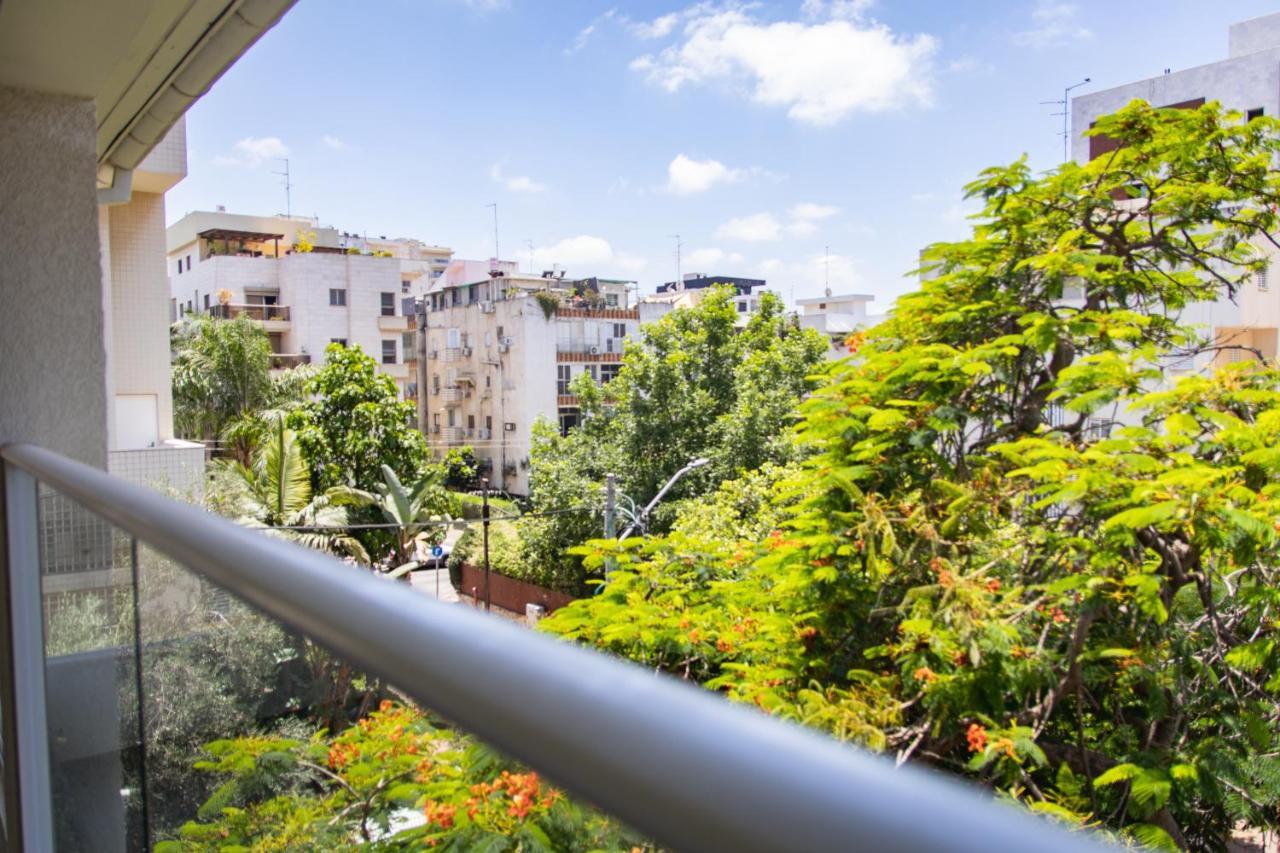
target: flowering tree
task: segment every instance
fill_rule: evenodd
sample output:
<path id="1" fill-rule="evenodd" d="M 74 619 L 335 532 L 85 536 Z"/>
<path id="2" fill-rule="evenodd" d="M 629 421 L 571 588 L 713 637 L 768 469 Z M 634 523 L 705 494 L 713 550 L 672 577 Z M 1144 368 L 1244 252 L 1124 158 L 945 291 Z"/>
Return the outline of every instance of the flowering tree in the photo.
<path id="1" fill-rule="evenodd" d="M 409 707 L 384 700 L 379 709 L 335 738 L 320 732 L 308 741 L 258 736 L 209 743 L 209 758 L 195 767 L 226 780 L 176 838 L 156 845 L 157 853 L 210 849 L 345 849 L 367 845 L 382 850 L 416 849 L 513 851 L 544 850 L 643 849 L 640 841 L 594 810 L 575 804 L 532 772 L 523 772 Z"/>
<path id="2" fill-rule="evenodd" d="M 773 493 L 786 518 L 765 541 L 714 541 L 682 535 L 629 547 L 600 545 L 588 561 L 615 560 L 619 568 L 602 594 L 559 611 L 544 628 L 614 651 L 834 734 L 979 779 L 1043 812 L 1076 824 L 1102 824 L 1146 844 L 1218 849 L 1238 820 L 1262 827 L 1280 823 L 1280 536 L 1280 370 L 1256 360 L 1178 378 L 1167 369 L 1173 360 L 1222 347 L 1179 322 L 1181 311 L 1193 302 L 1236 297 L 1265 265 L 1280 206 L 1280 125 L 1271 119 L 1249 122 L 1212 104 L 1196 110 L 1158 110 L 1137 102 L 1094 126 L 1120 146 L 1098 159 L 1035 177 L 1023 162 L 984 171 L 967 192 L 984 204 L 970 240 L 929 247 L 922 287 L 898 302 L 891 320 L 851 344 L 858 354 L 836 365 L 806 403 L 795 437 L 812 455 Z"/>

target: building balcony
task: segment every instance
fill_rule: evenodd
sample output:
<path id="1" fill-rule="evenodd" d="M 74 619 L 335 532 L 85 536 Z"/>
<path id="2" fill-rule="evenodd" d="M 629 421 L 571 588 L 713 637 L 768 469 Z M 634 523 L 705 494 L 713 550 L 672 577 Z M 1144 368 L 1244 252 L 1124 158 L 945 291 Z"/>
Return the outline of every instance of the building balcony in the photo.
<path id="1" fill-rule="evenodd" d="M 445 442 L 451 444 L 462 444 L 466 442 L 466 429 L 459 427 L 444 427 L 441 432 L 442 437 Z"/>
<path id="2" fill-rule="evenodd" d="M 579 407 L 580 403 L 577 395 L 568 393 L 559 393 L 557 396 L 557 405 L 560 407 Z"/>
<path id="3" fill-rule="evenodd" d="M 232 303 L 209 306 L 208 314 L 215 319 L 234 319 L 240 316 L 245 316 L 262 324 L 267 332 L 282 332 L 291 330 L 291 315 L 290 306 Z"/>
<path id="4" fill-rule="evenodd" d="M 571 340 L 557 340 L 557 362 L 622 362 L 624 338 L 607 338 L 601 341 Z"/>
<path id="5" fill-rule="evenodd" d="M 448 347 L 443 350 L 443 360 L 446 362 L 456 362 L 461 360 L 464 356 L 464 350 L 469 355 L 469 348 L 459 347 Z"/>
<path id="6" fill-rule="evenodd" d="M 381 315 L 377 318 L 379 331 L 401 331 L 412 330 L 415 328 L 412 317 L 407 318 L 403 316 L 393 315 Z"/>
<path id="7" fill-rule="evenodd" d="M 622 321 L 629 320 L 639 321 L 639 311 L 637 307 L 629 309 L 604 307 L 600 308 L 590 307 L 576 307 L 565 303 L 556 309 L 556 316 L 565 318 L 597 319 Z"/>
<path id="8" fill-rule="evenodd" d="M 311 355 L 304 353 L 293 354 L 283 353 L 273 353 L 270 358 L 270 368 L 273 370 L 283 370 L 297 367 L 301 365 L 311 363 Z"/>
<path id="9" fill-rule="evenodd" d="M 461 404 L 465 398 L 469 395 L 467 391 L 460 387 L 444 387 L 440 394 L 443 403 L 447 406 L 457 406 Z"/>

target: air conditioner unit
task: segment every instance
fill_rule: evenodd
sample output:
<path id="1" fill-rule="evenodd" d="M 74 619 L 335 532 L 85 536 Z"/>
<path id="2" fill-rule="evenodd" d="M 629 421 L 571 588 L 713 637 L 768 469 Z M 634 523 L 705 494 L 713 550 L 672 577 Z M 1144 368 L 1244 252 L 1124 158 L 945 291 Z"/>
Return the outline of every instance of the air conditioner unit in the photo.
<path id="1" fill-rule="evenodd" d="M 477 437 L 481 440 L 489 440 L 491 437 L 491 430 L 484 428 L 480 428 L 478 431 L 478 435 Z"/>
<path id="2" fill-rule="evenodd" d="M 469 346 L 465 346 L 461 348 L 463 357 L 468 357 L 472 355 L 472 348 Z"/>
<path id="3" fill-rule="evenodd" d="M 514 432 L 516 429 L 516 422 L 504 422 L 504 430 L 510 432 Z"/>
<path id="4" fill-rule="evenodd" d="M 512 346 L 513 342 L 512 338 L 509 336 L 503 336 L 498 339 L 499 345 L 508 347 Z"/>
<path id="5" fill-rule="evenodd" d="M 481 313 L 494 313 L 495 309 L 494 303 L 491 301 L 483 301 L 481 304 Z"/>
<path id="6" fill-rule="evenodd" d="M 434 424 L 431 429 L 432 434 L 439 434 L 441 430 L 440 424 Z"/>
<path id="7" fill-rule="evenodd" d="M 438 350 L 433 349 L 429 351 L 429 359 L 438 359 Z"/>
<path id="8" fill-rule="evenodd" d="M 591 346 L 589 349 L 589 353 L 592 355 L 598 355 L 600 351 L 598 346 Z"/>
<path id="9" fill-rule="evenodd" d="M 510 349 L 510 345 L 507 343 L 500 342 L 497 348 L 500 353 L 507 353 Z"/>

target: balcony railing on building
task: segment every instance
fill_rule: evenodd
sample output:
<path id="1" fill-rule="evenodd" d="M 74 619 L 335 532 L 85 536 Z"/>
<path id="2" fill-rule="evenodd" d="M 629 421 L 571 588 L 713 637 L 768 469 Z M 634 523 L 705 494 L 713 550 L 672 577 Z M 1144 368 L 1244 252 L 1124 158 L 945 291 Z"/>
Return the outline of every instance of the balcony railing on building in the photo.
<path id="1" fill-rule="evenodd" d="M 311 363 L 311 354 L 299 353 L 294 354 L 286 353 L 273 353 L 270 357 L 270 365 L 271 369 L 278 370 L 288 369 Z"/>
<path id="2" fill-rule="evenodd" d="M 442 389 L 440 393 L 442 401 L 446 406 L 453 406 L 460 405 L 463 401 L 469 395 L 466 389 L 456 386 L 447 386 Z"/>
<path id="3" fill-rule="evenodd" d="M 442 431 L 442 436 L 445 442 L 453 444 L 458 444 L 465 443 L 466 439 L 466 430 L 461 427 L 445 427 Z"/>
<path id="4" fill-rule="evenodd" d="M 246 734 L 291 715 L 292 678 L 281 677 L 305 665 L 303 637 L 362 678 L 395 685 L 398 692 L 598 806 L 668 849 L 754 851 L 884 851 L 1102 853 L 1099 845 L 921 768 L 903 767 L 640 667 L 427 597 L 335 559 L 227 521 L 37 447 L 0 447 L 4 494 L 5 643 L 0 644 L 0 716 L 5 722 L 4 848 L 19 850 L 146 850 L 174 835 L 212 788 L 202 773 L 162 761 L 179 720 L 237 716 Z M 112 585 L 91 601 L 61 599 L 53 583 L 70 558 L 73 570 L 111 568 Z M 234 655 L 234 676 L 249 683 L 220 693 L 201 681 Z M 240 656 L 267 636 L 272 652 L 256 670 Z M 105 617 L 99 621 L 61 618 L 60 607 Z M 461 444 L 469 429 L 448 427 L 444 440 Z M 514 475 L 518 465 L 507 459 L 503 473 Z"/>
<path id="5" fill-rule="evenodd" d="M 246 316 L 259 322 L 287 323 L 291 321 L 290 307 L 285 305 L 243 304 L 239 303 L 226 303 L 210 306 L 208 310 L 209 315 L 216 319 L 234 319 L 240 316 Z"/>
<path id="6" fill-rule="evenodd" d="M 620 362 L 622 358 L 625 338 L 608 338 L 597 340 L 573 339 L 557 339 L 557 361 L 564 362 L 594 361 L 599 362 Z"/>

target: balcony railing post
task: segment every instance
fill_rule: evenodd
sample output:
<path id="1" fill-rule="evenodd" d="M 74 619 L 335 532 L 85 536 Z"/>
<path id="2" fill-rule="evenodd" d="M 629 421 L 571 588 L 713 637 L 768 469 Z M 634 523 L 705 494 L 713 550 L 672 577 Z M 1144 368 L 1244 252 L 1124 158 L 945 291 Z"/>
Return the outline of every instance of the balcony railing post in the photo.
<path id="1" fill-rule="evenodd" d="M 3 683 L 5 840 L 15 842 L 9 849 L 36 850 L 50 849 L 53 839 L 43 644 L 43 612 L 41 592 L 39 542 L 38 485 L 33 475 L 6 463 L 1 469 L 4 481 L 4 585 L 8 596 L 3 609 L 4 637 Z"/>

